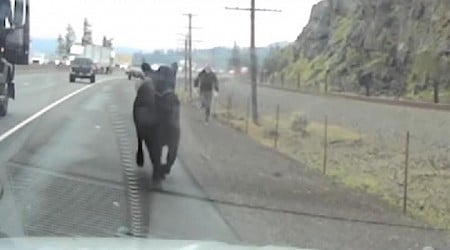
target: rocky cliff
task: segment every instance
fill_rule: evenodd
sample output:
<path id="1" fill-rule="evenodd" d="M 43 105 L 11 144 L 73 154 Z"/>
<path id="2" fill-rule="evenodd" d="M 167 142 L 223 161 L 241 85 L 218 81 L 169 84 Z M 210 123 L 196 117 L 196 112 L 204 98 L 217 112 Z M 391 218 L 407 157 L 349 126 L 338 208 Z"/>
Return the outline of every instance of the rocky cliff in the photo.
<path id="1" fill-rule="evenodd" d="M 441 90 L 449 89 L 450 69 L 449 65 L 450 43 L 450 0 L 324 0 L 313 6 L 309 22 L 292 45 L 272 55 L 277 57 L 278 63 L 276 67 L 266 67 L 271 75 L 281 73 L 293 81 L 300 75 L 301 85 L 321 87 L 327 81 L 329 89 L 336 91 L 350 91 L 354 92 L 365 91 L 370 88 L 371 94 L 414 95 L 431 89 L 438 83 Z"/>

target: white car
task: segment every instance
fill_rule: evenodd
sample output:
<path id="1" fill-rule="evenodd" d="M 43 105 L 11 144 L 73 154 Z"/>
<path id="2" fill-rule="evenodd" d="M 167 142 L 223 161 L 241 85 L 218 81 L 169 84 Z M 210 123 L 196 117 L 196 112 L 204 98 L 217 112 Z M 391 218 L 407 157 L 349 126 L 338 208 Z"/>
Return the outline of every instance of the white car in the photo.
<path id="1" fill-rule="evenodd" d="M 45 60 L 45 55 L 39 54 L 38 55 L 34 55 L 31 59 L 31 63 L 33 64 L 37 64 L 41 65 L 45 63 L 46 59 Z"/>

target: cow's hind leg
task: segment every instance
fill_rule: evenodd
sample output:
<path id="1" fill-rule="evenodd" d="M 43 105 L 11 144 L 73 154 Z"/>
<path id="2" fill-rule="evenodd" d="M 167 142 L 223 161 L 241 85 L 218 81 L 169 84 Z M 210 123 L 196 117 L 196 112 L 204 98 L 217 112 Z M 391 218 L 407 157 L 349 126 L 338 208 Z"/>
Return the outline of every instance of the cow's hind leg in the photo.
<path id="1" fill-rule="evenodd" d="M 154 181 L 158 181 L 162 179 L 161 166 L 160 162 L 161 150 L 157 143 L 156 142 L 152 142 L 145 140 L 146 145 L 148 149 L 150 158 L 153 166 L 153 171 L 152 178 Z"/>
<path id="2" fill-rule="evenodd" d="M 169 174 L 174 163 L 176 159 L 180 140 L 180 119 L 179 100 L 175 95 L 175 101 L 174 106 L 172 110 L 172 113 L 169 119 L 169 123 L 167 127 L 167 135 L 168 151 L 166 164 L 164 167 L 164 173 Z"/>
<path id="3" fill-rule="evenodd" d="M 177 155 L 178 146 L 173 146 L 169 148 L 169 150 L 167 159 L 167 163 L 164 169 L 165 174 L 169 174 L 174 163 L 176 159 Z"/>
<path id="4" fill-rule="evenodd" d="M 179 145 L 180 136 L 180 132 L 178 127 L 172 127 L 172 132 L 169 141 L 169 148 L 167 157 L 167 161 L 166 165 L 164 169 L 165 174 L 169 174 L 174 163 L 176 159 Z"/>

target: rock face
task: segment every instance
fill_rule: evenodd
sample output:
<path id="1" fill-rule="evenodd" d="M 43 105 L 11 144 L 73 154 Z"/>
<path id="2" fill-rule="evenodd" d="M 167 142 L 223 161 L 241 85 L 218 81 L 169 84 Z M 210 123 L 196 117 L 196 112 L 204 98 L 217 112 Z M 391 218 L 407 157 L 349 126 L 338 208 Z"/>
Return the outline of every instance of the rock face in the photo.
<path id="1" fill-rule="evenodd" d="M 450 0 L 323 0 L 312 8 L 310 21 L 292 45 L 284 49 L 293 53 L 277 53 L 279 57 L 289 55 L 285 58 L 288 62 L 281 69 L 269 70 L 270 74 L 280 71 L 294 80 L 300 73 L 302 84 L 319 86 L 326 81 L 332 90 L 339 91 L 365 91 L 363 87 L 371 88 L 371 94 L 403 95 L 428 89 L 436 82 L 440 83 L 441 89 L 450 88 L 449 80 L 450 24 Z"/>

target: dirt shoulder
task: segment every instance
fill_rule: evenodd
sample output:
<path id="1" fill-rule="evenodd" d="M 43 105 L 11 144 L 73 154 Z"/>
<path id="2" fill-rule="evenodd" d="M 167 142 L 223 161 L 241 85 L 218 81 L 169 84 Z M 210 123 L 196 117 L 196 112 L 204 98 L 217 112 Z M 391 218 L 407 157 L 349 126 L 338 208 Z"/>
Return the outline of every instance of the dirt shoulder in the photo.
<path id="1" fill-rule="evenodd" d="M 403 204 L 406 142 L 406 133 L 410 131 L 407 210 L 415 216 L 425 219 L 437 227 L 450 228 L 450 197 L 448 193 L 450 186 L 450 140 L 450 117 L 447 112 L 387 105 L 323 96 L 308 95 L 267 88 L 258 88 L 258 105 L 260 116 L 266 119 L 257 133 L 249 134 L 252 138 L 263 144 L 272 146 L 276 105 L 280 107 L 279 151 L 292 158 L 305 163 L 308 167 L 322 170 L 323 155 L 324 121 L 327 116 L 330 132 L 335 138 L 329 138 L 328 147 L 327 174 L 353 188 L 357 188 L 376 194 L 392 205 L 402 208 Z M 242 127 L 242 118 L 245 118 L 246 102 L 250 94 L 249 85 L 230 80 L 222 83 L 219 112 L 225 110 L 230 99 L 233 126 Z M 291 119 L 297 112 L 303 115 L 309 135 L 304 136 L 291 129 Z"/>
<path id="2" fill-rule="evenodd" d="M 228 222 L 241 237 L 243 241 L 255 244 L 275 244 L 324 249 L 421 249 L 425 246 L 450 246 L 450 239 L 447 233 L 423 229 L 427 225 L 405 216 L 376 197 L 360 191 L 349 189 L 327 177 L 252 140 L 243 133 L 215 121 L 205 125 L 198 109 L 186 103 L 182 111 L 182 138 L 180 152 L 180 157 L 210 199 L 215 200 L 218 208 Z"/>

